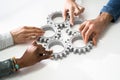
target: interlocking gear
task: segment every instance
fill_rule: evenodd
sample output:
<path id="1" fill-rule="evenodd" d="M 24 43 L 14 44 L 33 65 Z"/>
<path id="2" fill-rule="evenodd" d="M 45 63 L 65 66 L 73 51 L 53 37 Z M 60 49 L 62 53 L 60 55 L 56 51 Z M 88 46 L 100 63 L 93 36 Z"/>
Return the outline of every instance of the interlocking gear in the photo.
<path id="1" fill-rule="evenodd" d="M 53 50 L 52 59 L 58 60 L 59 59 L 63 59 L 63 58 L 68 56 L 66 55 L 68 55 L 70 51 L 68 50 L 70 50 L 67 45 L 63 40 L 54 39 L 54 40 L 49 41 L 46 47 L 46 49 L 50 49 L 52 47 L 56 45 L 62 46 L 64 49 L 63 50 L 59 52 L 54 52 Z"/>
<path id="2" fill-rule="evenodd" d="M 51 14 L 47 17 L 47 22 L 49 25 L 53 25 L 59 29 L 61 29 L 66 28 L 69 23 L 69 17 L 67 15 L 67 18 L 64 22 L 64 20 L 61 22 L 56 23 L 54 20 L 55 18 L 59 17 L 63 18 L 62 15 L 61 11 L 56 11 L 58 12 L 55 12 Z"/>
<path id="3" fill-rule="evenodd" d="M 71 52 L 76 54 L 76 53 L 80 54 L 88 52 L 92 49 L 93 45 L 93 42 L 91 41 L 89 41 L 86 45 L 81 47 L 77 47 L 73 46 L 73 42 L 77 41 L 78 40 L 83 40 L 81 35 L 80 32 L 76 31 L 71 28 L 72 27 L 77 24 L 81 24 L 83 21 L 83 20 L 77 17 L 76 17 L 74 21 L 74 25 L 73 26 L 71 26 L 69 22 L 69 16 L 66 17 L 68 18 L 64 21 L 59 23 L 57 23 L 53 20 L 58 17 L 62 17 L 63 19 L 62 14 L 59 10 L 59 12 L 55 12 L 49 15 L 48 15 L 47 19 L 47 23 L 48 25 L 41 26 L 43 27 L 41 28 L 45 31 L 50 30 L 54 32 L 55 34 L 50 37 L 45 37 L 44 35 L 42 36 L 38 39 L 38 43 L 42 43 L 42 44 L 46 49 L 50 49 L 52 47 L 56 45 L 59 45 L 63 47 L 65 49 L 57 53 L 53 51 L 52 58 L 53 60 L 64 59 L 62 58 L 67 57 L 67 55 L 71 53 Z M 62 31 L 66 31 L 65 32 L 68 37 L 65 41 L 64 38 L 62 36 L 64 36 L 64 34 L 62 35 Z"/>
<path id="4" fill-rule="evenodd" d="M 83 40 L 82 37 L 79 32 L 77 32 L 74 34 L 75 35 L 71 37 L 69 41 L 69 47 L 72 49 L 70 51 L 76 54 L 76 53 L 80 54 L 88 52 L 92 49 L 93 45 L 93 43 L 94 42 L 90 41 L 84 46 L 78 47 L 73 46 L 73 43 L 78 40 Z"/>

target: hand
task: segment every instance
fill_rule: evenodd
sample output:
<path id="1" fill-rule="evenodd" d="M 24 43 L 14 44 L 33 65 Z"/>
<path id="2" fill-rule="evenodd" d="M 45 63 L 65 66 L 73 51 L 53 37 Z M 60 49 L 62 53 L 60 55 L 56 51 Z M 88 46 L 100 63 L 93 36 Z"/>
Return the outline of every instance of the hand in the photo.
<path id="1" fill-rule="evenodd" d="M 83 7 L 78 5 L 75 1 L 76 0 L 66 0 L 64 8 L 63 17 L 65 21 L 68 11 L 69 12 L 70 18 L 70 24 L 73 25 L 74 23 L 74 16 L 77 16 L 81 14 L 84 10 L 84 8 Z"/>
<path id="2" fill-rule="evenodd" d="M 38 37 L 43 35 L 44 33 L 45 32 L 41 29 L 36 27 L 30 27 L 24 26 L 24 27 L 16 29 L 11 31 L 12 37 L 13 35 L 14 42 L 15 44 L 24 43 L 30 41 L 32 41 L 38 38 Z"/>
<path id="3" fill-rule="evenodd" d="M 94 19 L 86 21 L 80 25 L 80 31 L 82 35 L 84 41 L 86 44 L 91 37 L 94 44 L 95 46 L 97 43 L 97 41 L 100 35 L 103 31 L 104 29 L 105 31 L 105 29 L 112 19 L 112 16 L 110 14 L 106 13 L 102 13 L 95 19 Z"/>
<path id="4" fill-rule="evenodd" d="M 52 51 L 46 51 L 44 47 L 41 46 L 43 45 L 39 45 L 34 41 L 30 47 L 28 47 L 28 48 L 25 52 L 23 56 L 19 59 L 16 59 L 17 64 L 21 67 L 19 68 L 27 67 L 35 64 L 36 63 L 41 61 L 42 60 L 47 59 L 51 57 Z"/>

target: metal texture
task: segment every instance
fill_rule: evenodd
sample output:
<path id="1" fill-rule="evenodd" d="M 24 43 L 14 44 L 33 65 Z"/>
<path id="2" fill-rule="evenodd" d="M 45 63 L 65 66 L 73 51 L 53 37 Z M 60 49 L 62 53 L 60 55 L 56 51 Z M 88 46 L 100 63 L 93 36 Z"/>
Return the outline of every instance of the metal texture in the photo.
<path id="1" fill-rule="evenodd" d="M 41 28 L 45 31 L 50 30 L 54 32 L 55 34 L 50 37 L 45 37 L 44 35 L 42 36 L 38 39 L 38 43 L 42 43 L 42 44 L 46 49 L 50 49 L 52 47 L 56 45 L 59 45 L 63 47 L 65 49 L 63 50 L 62 51 L 57 53 L 53 51 L 52 58 L 54 60 L 62 59 L 72 52 L 73 53 L 82 54 L 83 52 L 83 54 L 90 51 L 93 47 L 93 42 L 91 41 L 89 41 L 86 45 L 81 47 L 77 47 L 73 46 L 73 42 L 77 41 L 78 40 L 83 40 L 81 36 L 80 32 L 74 30 L 70 27 L 75 27 L 73 26 L 76 25 L 79 24 L 80 24 L 84 21 L 83 20 L 77 17 L 75 17 L 75 19 L 74 24 L 75 25 L 72 26 L 71 26 L 69 22 L 69 17 L 68 15 L 66 21 L 60 22 L 61 23 L 56 23 L 55 24 L 54 19 L 58 17 L 62 17 L 62 13 L 59 11 L 53 13 L 49 15 L 48 15 L 47 19 L 47 23 L 48 25 L 41 26 L 43 27 Z M 67 40 L 63 40 L 65 39 L 61 37 L 65 35 L 63 34 L 62 36 L 62 31 L 63 29 L 69 38 Z"/>

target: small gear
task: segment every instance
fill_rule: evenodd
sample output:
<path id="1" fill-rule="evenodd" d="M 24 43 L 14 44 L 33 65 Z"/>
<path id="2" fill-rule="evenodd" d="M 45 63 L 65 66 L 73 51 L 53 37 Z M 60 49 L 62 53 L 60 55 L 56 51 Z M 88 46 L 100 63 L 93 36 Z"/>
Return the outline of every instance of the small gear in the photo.
<path id="1" fill-rule="evenodd" d="M 93 42 L 91 41 L 89 41 L 86 45 L 81 47 L 77 47 L 73 46 L 73 43 L 78 40 L 83 40 L 81 34 L 80 33 L 76 33 L 75 35 L 74 33 L 74 37 L 73 35 L 70 40 L 71 52 L 74 52 L 76 55 L 76 53 L 80 54 L 88 52 L 92 49 L 93 45 Z"/>
<path id="2" fill-rule="evenodd" d="M 53 60 L 63 59 L 63 58 L 68 56 L 66 55 L 68 55 L 70 51 L 69 52 L 70 48 L 69 50 L 66 43 L 65 44 L 63 40 L 54 39 L 54 40 L 49 41 L 49 42 L 46 47 L 47 47 L 48 50 L 50 50 L 50 48 L 56 45 L 59 45 L 63 47 L 64 49 L 62 51 L 58 52 L 53 52 L 52 57 Z"/>
<path id="3" fill-rule="evenodd" d="M 49 30 L 54 32 L 55 34 L 49 37 L 44 36 L 44 35 L 40 37 L 39 37 L 38 41 L 41 43 L 47 43 L 52 39 L 60 39 L 61 35 L 61 32 L 57 30 L 57 29 L 52 26 L 48 25 L 45 25 L 40 28 L 43 29 L 45 32 Z"/>
<path id="4" fill-rule="evenodd" d="M 69 16 L 66 17 L 68 18 L 64 21 L 63 19 L 63 22 L 58 22 L 58 23 L 53 20 L 58 17 L 64 18 L 62 16 L 62 12 L 60 11 L 56 11 L 58 12 L 55 12 L 51 14 L 47 17 L 47 23 L 51 25 L 55 25 L 55 27 L 58 27 L 56 28 L 61 29 L 66 28 L 69 23 Z"/>

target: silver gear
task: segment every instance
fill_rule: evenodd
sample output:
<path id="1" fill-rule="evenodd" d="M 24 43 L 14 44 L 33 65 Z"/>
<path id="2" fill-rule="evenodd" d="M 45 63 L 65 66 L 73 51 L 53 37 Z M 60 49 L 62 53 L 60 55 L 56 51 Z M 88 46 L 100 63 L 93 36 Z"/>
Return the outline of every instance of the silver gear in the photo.
<path id="1" fill-rule="evenodd" d="M 88 52 L 92 49 L 93 45 L 93 43 L 94 42 L 90 41 L 84 46 L 80 47 L 75 47 L 73 46 L 73 42 L 80 39 L 81 40 L 83 40 L 81 36 L 80 32 L 72 30 L 72 28 L 70 28 L 75 26 L 71 26 L 69 22 L 69 17 L 68 15 L 66 20 L 67 21 L 65 21 L 61 23 L 56 23 L 52 20 L 57 17 L 62 17 L 62 13 L 59 11 L 60 12 L 55 12 L 51 14 L 47 17 L 47 21 L 48 25 L 41 26 L 43 27 L 41 28 L 45 31 L 47 30 L 51 30 L 56 33 L 52 36 L 50 37 L 45 37 L 44 35 L 39 38 L 38 40 L 38 44 L 39 44 L 43 43 L 42 44 L 45 48 L 49 50 L 52 46 L 57 45 L 61 45 L 64 49 L 64 50 L 58 53 L 54 53 L 51 55 L 53 60 L 63 59 L 65 57 L 70 53 L 72 52 L 76 54 L 76 53 L 80 54 Z M 65 31 L 67 35 L 68 34 L 69 37 L 70 38 L 64 41 L 61 39 L 63 35 L 62 36 L 61 32 L 64 28 Z M 79 24 L 80 24 L 84 21 L 83 20 L 77 17 L 75 17 L 75 20 L 74 25 Z"/>
<path id="2" fill-rule="evenodd" d="M 61 35 L 61 31 L 59 31 L 55 28 L 53 26 L 47 25 L 45 25 L 40 28 L 43 29 L 45 31 L 50 30 L 54 32 L 55 34 L 53 36 L 49 37 L 44 36 L 44 35 L 40 37 L 39 37 L 38 41 L 41 43 L 47 43 L 52 39 L 60 39 Z"/>
<path id="3" fill-rule="evenodd" d="M 53 20 L 57 17 L 62 17 L 63 19 L 62 14 L 62 12 L 61 11 L 57 11 L 51 14 L 47 17 L 47 23 L 50 25 L 55 25 L 55 27 L 58 27 L 56 28 L 61 29 L 66 28 L 69 23 L 69 16 L 66 17 L 68 18 L 64 21 L 59 23 L 55 23 Z"/>
<path id="4" fill-rule="evenodd" d="M 75 47 L 73 46 L 73 42 L 77 41 L 78 40 L 83 40 L 81 35 L 78 31 L 75 35 L 74 33 L 74 36 L 71 37 L 70 41 L 69 45 L 70 43 L 71 48 L 71 52 L 75 53 L 76 55 L 76 53 L 80 54 L 88 52 L 92 49 L 93 45 L 93 43 L 94 42 L 90 41 L 84 46 L 80 47 Z"/>
<path id="5" fill-rule="evenodd" d="M 49 41 L 48 45 L 47 43 L 46 49 L 50 50 L 50 48 L 56 45 L 59 45 L 63 47 L 65 49 L 58 53 L 54 52 L 56 53 L 53 52 L 52 57 L 53 60 L 63 59 L 63 58 L 68 56 L 66 55 L 68 55 L 70 51 L 68 50 L 70 50 L 67 46 L 67 44 L 62 40 L 54 39 L 50 41 Z"/>

